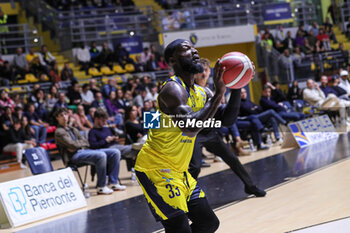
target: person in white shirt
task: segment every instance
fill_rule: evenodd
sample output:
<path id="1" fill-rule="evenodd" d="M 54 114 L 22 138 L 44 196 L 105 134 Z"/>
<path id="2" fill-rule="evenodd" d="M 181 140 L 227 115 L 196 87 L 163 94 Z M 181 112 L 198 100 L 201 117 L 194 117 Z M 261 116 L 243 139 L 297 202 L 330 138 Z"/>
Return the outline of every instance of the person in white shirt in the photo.
<path id="1" fill-rule="evenodd" d="M 147 48 L 144 48 L 144 50 L 141 54 L 141 63 L 145 65 L 150 59 L 151 55 L 151 51 L 150 53 L 149 48 L 145 47 Z"/>
<path id="2" fill-rule="evenodd" d="M 340 73 L 340 82 L 338 86 L 344 89 L 347 93 L 348 94 L 350 94 L 350 84 L 348 80 L 348 72 L 346 70 L 342 70 Z"/>
<path id="3" fill-rule="evenodd" d="M 88 75 L 88 70 L 91 66 L 91 61 L 90 52 L 88 48 L 83 44 L 82 44 L 80 48 L 78 48 L 76 55 L 78 61 L 81 66 L 81 70 L 84 70 Z"/>
<path id="4" fill-rule="evenodd" d="M 82 103 L 84 107 L 85 111 L 86 110 L 90 108 L 93 101 L 94 101 L 94 97 L 93 93 L 90 89 L 90 85 L 88 84 L 84 84 L 82 88 L 82 92 L 80 94 L 82 99 Z"/>
<path id="5" fill-rule="evenodd" d="M 282 25 L 280 25 L 279 28 L 276 33 L 275 38 L 281 42 L 285 40 L 286 36 L 286 33 L 285 33 Z"/>
<path id="6" fill-rule="evenodd" d="M 332 94 L 328 94 L 327 98 L 320 88 L 318 84 L 313 81 L 315 80 L 309 79 L 307 81 L 307 87 L 303 92 L 303 99 L 320 110 L 340 111 L 339 112 L 341 123 L 343 125 L 347 124 L 346 117 L 346 107 L 350 107 L 350 102 L 348 101 L 343 101 L 339 99 L 336 95 Z"/>

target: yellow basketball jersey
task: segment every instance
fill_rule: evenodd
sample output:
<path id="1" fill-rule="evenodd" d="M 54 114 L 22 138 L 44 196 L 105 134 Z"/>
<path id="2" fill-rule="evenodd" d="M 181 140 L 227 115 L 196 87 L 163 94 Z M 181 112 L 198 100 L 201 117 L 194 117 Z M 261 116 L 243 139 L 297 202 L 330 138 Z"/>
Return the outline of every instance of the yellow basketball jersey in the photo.
<path id="1" fill-rule="evenodd" d="M 182 172 L 187 170 L 190 162 L 196 137 L 189 137 L 184 135 L 180 129 L 169 121 L 170 117 L 161 111 L 158 106 L 158 110 L 161 114 L 160 118 L 161 120 L 161 128 L 157 129 L 150 129 L 148 133 L 148 138 L 138 155 L 136 162 L 135 169 L 143 172 L 148 170 L 161 169 L 171 169 L 175 171 Z M 173 76 L 168 80 L 163 85 L 170 81 L 174 81 L 180 84 L 186 91 L 188 95 L 188 99 L 187 103 L 193 110 L 195 112 L 203 108 L 207 100 L 207 96 L 203 88 L 197 85 L 194 86 L 194 89 L 187 87 L 180 77 Z"/>

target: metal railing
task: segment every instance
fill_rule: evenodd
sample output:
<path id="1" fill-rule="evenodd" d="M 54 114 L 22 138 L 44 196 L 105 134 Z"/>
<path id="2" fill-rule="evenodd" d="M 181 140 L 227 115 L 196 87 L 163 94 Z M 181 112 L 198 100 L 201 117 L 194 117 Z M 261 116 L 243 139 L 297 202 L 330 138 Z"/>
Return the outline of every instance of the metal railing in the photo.
<path id="1" fill-rule="evenodd" d="M 30 29 L 29 25 L 27 24 L 7 24 L 1 27 L 7 27 L 7 32 L 1 32 L 0 35 L 0 50 L 2 54 L 13 54 L 15 53 L 17 48 L 22 47 L 27 53 L 31 47 L 40 46 L 42 43 L 41 37 L 39 37 L 35 32 L 37 31 L 34 29 Z"/>
<path id="2" fill-rule="evenodd" d="M 350 18 L 350 2 L 344 2 L 340 8 L 341 24 L 341 28 L 344 33 L 346 30 L 347 25 L 349 21 L 348 20 L 349 16 Z"/>

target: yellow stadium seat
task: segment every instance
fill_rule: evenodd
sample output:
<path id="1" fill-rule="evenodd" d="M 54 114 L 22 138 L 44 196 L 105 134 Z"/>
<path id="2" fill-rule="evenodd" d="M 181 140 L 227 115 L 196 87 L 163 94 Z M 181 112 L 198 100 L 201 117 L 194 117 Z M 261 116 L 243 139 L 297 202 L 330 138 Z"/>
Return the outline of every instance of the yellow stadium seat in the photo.
<path id="1" fill-rule="evenodd" d="M 21 84 L 25 84 L 29 82 L 27 79 L 21 79 L 16 81 L 18 82 L 16 83 Z"/>
<path id="2" fill-rule="evenodd" d="M 120 65 L 114 65 L 113 69 L 116 73 L 121 74 L 126 73 L 126 69 L 125 71 Z"/>
<path id="3" fill-rule="evenodd" d="M 38 82 L 39 80 L 33 75 L 35 74 L 27 74 L 26 73 L 25 78 L 28 82 Z"/>
<path id="4" fill-rule="evenodd" d="M 110 78 L 104 77 L 101 79 L 101 81 L 103 84 L 107 84 L 109 79 Z"/>
<path id="5" fill-rule="evenodd" d="M 105 75 L 113 75 L 115 72 L 111 70 L 108 66 L 105 66 L 101 67 L 101 72 Z"/>
<path id="6" fill-rule="evenodd" d="M 119 84 L 123 83 L 123 80 L 121 76 L 116 76 L 116 78 L 115 78 L 117 83 Z"/>
<path id="7" fill-rule="evenodd" d="M 133 64 L 126 64 L 125 66 L 125 70 L 128 72 L 134 72 L 135 70 L 135 68 Z"/>
<path id="8" fill-rule="evenodd" d="M 23 91 L 21 87 L 12 87 L 11 92 L 19 92 Z"/>
<path id="9" fill-rule="evenodd" d="M 102 72 L 98 71 L 98 69 L 96 68 L 90 68 L 88 72 L 89 72 L 89 75 L 91 75 L 95 77 L 98 76 L 102 76 L 103 75 Z"/>
<path id="10" fill-rule="evenodd" d="M 313 71 L 316 69 L 315 63 L 313 62 L 312 61 L 310 69 Z"/>

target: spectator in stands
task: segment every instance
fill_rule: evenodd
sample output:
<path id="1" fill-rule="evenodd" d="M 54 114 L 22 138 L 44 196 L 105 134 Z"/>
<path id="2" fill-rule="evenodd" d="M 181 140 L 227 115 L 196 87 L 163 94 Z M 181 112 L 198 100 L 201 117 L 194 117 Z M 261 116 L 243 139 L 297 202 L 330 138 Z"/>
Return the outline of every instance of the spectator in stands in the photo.
<path id="1" fill-rule="evenodd" d="M 340 82 L 338 86 L 344 89 L 347 93 L 348 94 L 350 94 L 350 84 L 348 78 L 348 72 L 346 70 L 342 70 L 340 74 Z"/>
<path id="2" fill-rule="evenodd" d="M 36 144 L 35 136 L 35 132 L 34 129 L 30 126 L 28 118 L 24 115 L 20 118 L 15 118 L 19 120 L 20 120 L 21 124 L 21 126 L 27 139 L 34 142 Z M 35 146 L 34 144 L 33 146 Z"/>
<path id="3" fill-rule="evenodd" d="M 76 57 L 77 57 L 78 62 L 81 66 L 81 69 L 79 70 L 84 70 L 86 74 L 87 75 L 88 75 L 88 71 L 91 66 L 92 66 L 91 61 L 90 51 L 88 49 L 85 45 L 86 44 L 82 43 L 80 48 L 77 49 Z"/>
<path id="4" fill-rule="evenodd" d="M 115 91 L 111 91 L 109 96 L 106 100 L 106 105 L 108 109 L 108 112 L 112 113 L 112 115 L 116 115 L 120 113 L 117 105 L 117 96 Z"/>
<path id="5" fill-rule="evenodd" d="M 272 92 L 271 93 L 271 99 L 278 103 L 282 102 L 287 100 L 287 99 L 284 93 L 280 88 L 280 86 L 279 82 L 275 81 L 272 84 L 269 82 L 266 83 L 266 86 L 270 87 Z"/>
<path id="6" fill-rule="evenodd" d="M 35 109 L 37 116 L 38 114 L 39 119 L 43 119 L 41 120 L 46 121 L 48 120 L 48 113 L 46 108 L 45 95 L 43 90 L 42 89 L 38 89 L 36 93 L 36 102 L 34 102 Z"/>
<path id="7" fill-rule="evenodd" d="M 22 48 L 17 48 L 17 50 L 16 54 L 13 58 L 12 65 L 15 69 L 15 76 L 20 75 L 23 79 L 26 73 L 27 74 L 29 71 L 29 66 L 26 59 L 25 54 L 24 56 Z"/>
<path id="8" fill-rule="evenodd" d="M 325 32 L 323 28 L 322 27 L 319 31 L 319 34 L 317 36 L 318 41 L 321 43 L 322 43 L 322 45 L 326 51 L 330 51 L 331 49 L 329 36 Z"/>
<path id="9" fill-rule="evenodd" d="M 292 104 L 293 104 L 294 100 L 299 100 L 297 99 L 301 100 L 302 98 L 301 91 L 298 85 L 298 81 L 296 80 L 294 80 L 292 84 L 292 85 L 289 86 L 287 96 L 288 101 Z"/>
<path id="10" fill-rule="evenodd" d="M 142 72 L 146 69 L 144 69 L 144 65 L 141 61 L 141 56 L 139 55 L 138 54 L 135 58 L 136 61 L 134 65 L 135 69 L 135 72 Z"/>
<path id="11" fill-rule="evenodd" d="M 301 51 L 305 54 L 311 54 L 315 52 L 315 46 L 311 46 L 308 39 L 306 38 L 305 37 L 304 44 L 301 48 Z"/>
<path id="12" fill-rule="evenodd" d="M 55 85 L 51 85 L 49 91 L 49 92 L 46 96 L 46 107 L 48 112 L 52 112 L 53 109 L 56 102 L 57 102 L 59 94 L 58 96 L 58 90 Z"/>
<path id="13" fill-rule="evenodd" d="M 117 92 L 116 98 L 115 100 L 115 104 L 118 109 L 118 111 L 122 114 L 126 113 L 125 112 L 125 108 L 127 107 L 128 101 L 127 103 L 124 99 L 124 93 L 122 89 L 118 89 Z"/>
<path id="14" fill-rule="evenodd" d="M 283 53 L 279 58 L 279 61 L 283 68 L 288 69 L 290 68 L 293 61 L 291 55 L 290 57 L 290 53 L 289 49 L 285 49 Z"/>
<path id="15" fill-rule="evenodd" d="M 25 170 L 26 166 L 22 163 L 22 159 L 23 151 L 36 145 L 35 141 L 32 141 L 25 133 L 21 126 L 21 124 L 20 120 L 15 120 L 13 126 L 10 128 L 9 133 L 7 137 L 5 137 L 5 140 L 8 140 L 6 145 L 3 149 L 3 151 L 8 152 L 16 152 L 17 162 L 20 163 L 20 167 Z"/>
<path id="16" fill-rule="evenodd" d="M 68 107 L 66 96 L 64 92 L 60 92 L 58 96 L 58 99 L 54 106 L 52 110 L 52 113 L 54 113 L 57 109 L 62 108 L 68 108 Z"/>
<path id="17" fill-rule="evenodd" d="M 123 69 L 125 68 L 125 64 L 134 64 L 134 62 L 132 58 L 130 58 L 129 53 L 125 48 L 123 48 L 121 43 L 118 43 L 114 50 L 114 59 Z"/>
<path id="18" fill-rule="evenodd" d="M 132 149 L 132 145 L 123 145 L 119 144 L 118 140 L 119 138 L 114 132 L 112 128 L 108 127 L 107 124 L 108 114 L 102 109 L 97 109 L 95 113 L 94 122 L 94 128 L 90 130 L 89 135 L 89 141 L 91 148 L 95 149 L 102 148 L 113 148 L 118 149 L 121 153 L 122 158 L 133 157 L 135 156 L 135 152 L 138 153 Z M 123 186 L 123 189 L 125 189 L 125 186 Z"/>
<path id="19" fill-rule="evenodd" d="M 271 97 L 271 87 L 267 86 L 265 86 L 263 90 L 262 95 L 260 101 L 260 106 L 265 110 L 271 110 L 271 109 L 278 113 L 283 119 L 289 122 L 292 121 L 297 121 L 305 119 L 305 114 L 299 112 L 295 112 L 291 111 L 287 112 L 285 107 L 284 107 L 283 103 L 276 103 Z"/>
<path id="20" fill-rule="evenodd" d="M 33 48 L 31 48 L 30 47 L 29 52 L 26 56 L 26 59 L 28 63 L 30 70 L 34 75 L 38 77 L 41 73 L 49 74 L 49 70 L 45 66 L 41 65 L 40 60 L 38 54 L 35 53 Z"/>
<path id="21" fill-rule="evenodd" d="M 90 146 L 88 141 L 81 135 L 77 129 L 68 126 L 68 116 L 67 109 L 63 108 L 59 108 L 54 114 L 54 116 L 58 122 L 58 126 L 55 132 L 55 140 L 60 149 L 62 156 L 64 156 L 66 161 L 70 160 L 74 162 L 90 162 L 94 164 L 96 169 L 98 179 L 97 182 L 97 194 L 111 194 L 115 188 L 115 190 L 119 189 L 118 185 L 118 172 L 120 157 L 120 151 L 116 149 L 103 149 L 93 150 L 89 149 Z M 111 189 L 106 186 L 106 178 L 107 174 L 109 178 L 108 181 L 111 185 Z"/>
<path id="22" fill-rule="evenodd" d="M 72 84 L 77 82 L 77 80 L 74 76 L 73 70 L 69 67 L 69 63 L 67 61 L 64 65 L 64 66 L 61 72 L 61 80 L 64 81 L 70 81 Z"/>
<path id="23" fill-rule="evenodd" d="M 141 63 L 145 65 L 146 65 L 151 56 L 151 52 L 150 52 L 148 47 L 145 47 L 143 50 L 142 54 L 141 52 Z"/>
<path id="24" fill-rule="evenodd" d="M 295 49 L 295 51 L 292 55 L 291 57 L 292 57 L 293 64 L 295 64 L 297 66 L 301 65 L 303 60 L 304 57 L 305 59 L 305 55 L 304 53 L 300 51 L 300 47 L 297 46 Z"/>
<path id="25" fill-rule="evenodd" d="M 103 98 L 103 96 L 101 92 L 96 92 L 95 96 L 95 100 L 92 103 L 92 107 L 93 107 L 97 109 L 97 108 L 101 108 L 105 110 L 107 113 L 108 111 L 107 107 Z"/>
<path id="26" fill-rule="evenodd" d="M 287 36 L 286 38 L 283 42 L 284 47 L 290 51 L 288 52 L 293 52 L 293 50 L 295 46 L 295 42 L 291 35 L 291 32 L 289 31 L 287 31 Z"/>
<path id="27" fill-rule="evenodd" d="M 279 53 L 283 53 L 283 52 L 285 49 L 284 45 L 278 40 L 276 40 L 275 47 L 275 48 Z"/>
<path id="28" fill-rule="evenodd" d="M 104 42 L 103 45 L 102 50 L 99 55 L 98 58 L 99 63 L 103 66 L 103 65 L 110 66 L 113 60 L 113 53 L 111 49 L 109 47 L 107 42 Z"/>
<path id="29" fill-rule="evenodd" d="M 284 124 L 284 126 L 287 122 L 279 115 L 273 110 L 272 109 L 270 110 L 264 111 L 262 107 L 258 105 L 254 104 L 254 103 L 247 99 L 247 92 L 243 87 L 241 90 L 241 97 L 240 112 L 240 116 L 245 116 L 249 118 L 257 118 L 264 126 L 269 125 L 273 126 L 274 135 L 275 133 L 275 137 L 278 141 L 281 137 L 278 129 L 278 124 Z M 262 149 L 260 145 L 258 143 L 258 149 Z"/>
<path id="30" fill-rule="evenodd" d="M 84 106 L 80 104 L 80 105 L 77 106 L 77 110 L 75 114 L 74 113 L 74 118 L 75 118 L 79 129 L 82 131 L 88 131 L 93 128 L 93 126 L 91 122 L 90 122 L 85 114 Z"/>
<path id="31" fill-rule="evenodd" d="M 349 100 L 349 96 L 346 91 L 342 88 L 336 85 L 329 85 L 329 81 L 327 76 L 323 75 L 322 77 L 321 75 L 321 84 L 320 88 L 323 92 L 326 97 L 330 94 L 334 94 L 336 96 L 341 99 L 348 100 Z"/>
<path id="32" fill-rule="evenodd" d="M 3 108 L 8 107 L 10 107 L 12 111 L 13 109 L 14 111 L 15 104 L 13 100 L 8 96 L 8 92 L 4 89 L 0 91 L 0 107 L 3 112 Z"/>
<path id="33" fill-rule="evenodd" d="M 1 81 L 0 85 L 3 86 L 9 86 L 10 84 L 10 80 L 13 81 L 14 81 L 13 69 L 11 68 L 9 63 L 8 61 L 4 61 L 2 66 L 1 62 L 0 65 L 0 81 Z"/>
<path id="34" fill-rule="evenodd" d="M 35 139 L 37 144 L 40 145 L 41 143 L 45 143 L 47 135 L 47 127 L 50 125 L 46 123 L 38 116 L 37 112 L 36 114 L 35 104 L 33 103 L 29 103 L 27 113 L 26 111 L 24 115 L 27 117 L 30 124 L 33 129 L 34 129 L 35 133 Z"/>
<path id="35" fill-rule="evenodd" d="M 315 32 L 311 29 L 309 32 L 308 36 L 306 37 L 308 41 L 309 45 L 315 49 L 316 48 L 316 44 L 318 40 L 316 36 L 317 35 L 313 33 Z"/>
<path id="36" fill-rule="evenodd" d="M 93 101 L 94 101 L 94 97 L 93 93 L 90 89 L 90 88 L 89 84 L 84 84 L 82 88 L 81 97 L 83 106 L 84 106 L 86 113 L 87 111 L 90 107 Z"/>
<path id="37" fill-rule="evenodd" d="M 148 93 L 145 87 L 142 87 L 140 91 L 140 95 L 139 93 L 133 100 L 133 105 L 137 106 L 135 107 L 139 107 L 143 108 L 144 107 L 143 104 L 146 99 L 152 99 L 150 95 Z"/>
<path id="38" fill-rule="evenodd" d="M 298 28 L 297 33 L 296 31 L 297 38 L 299 33 L 300 38 L 301 37 L 307 37 L 308 35 L 307 31 L 305 30 L 304 29 L 304 25 L 305 24 L 301 23 Z"/>
<path id="39" fill-rule="evenodd" d="M 158 65 L 158 62 L 157 62 L 154 54 L 151 54 L 150 59 L 147 61 L 146 66 L 146 71 L 157 71 L 161 69 Z"/>
<path id="40" fill-rule="evenodd" d="M 151 55 L 152 53 L 155 57 L 155 59 L 158 63 L 160 60 L 161 54 L 157 51 L 156 47 L 153 43 L 150 47 Z"/>
<path id="41" fill-rule="evenodd" d="M 13 99 L 14 102 L 16 107 L 18 107 L 18 106 L 22 108 L 24 107 L 24 105 L 22 97 L 21 98 L 20 94 L 15 94 L 15 95 Z"/>
<path id="42" fill-rule="evenodd" d="M 56 62 L 56 58 L 49 52 L 47 46 L 42 44 L 40 53 L 37 55 L 39 55 L 40 63 L 45 66 L 47 67 L 51 66 L 52 68 Z M 46 68 L 47 70 L 50 68 Z"/>
<path id="43" fill-rule="evenodd" d="M 72 105 L 77 105 L 82 103 L 81 92 L 81 88 L 79 84 L 80 83 L 74 83 L 70 88 L 68 92 L 67 97 L 68 97 L 70 101 L 69 104 Z"/>
<path id="44" fill-rule="evenodd" d="M 144 130 L 142 125 L 138 119 L 138 110 L 136 106 L 130 106 L 126 108 L 125 117 L 125 133 L 129 135 L 133 143 L 140 142 L 140 143 L 144 143 L 147 137 L 147 132 Z"/>
<path id="45" fill-rule="evenodd" d="M 91 41 L 90 47 L 90 51 L 89 49 L 90 54 L 90 58 L 91 62 L 93 62 L 97 63 L 98 61 L 98 57 L 100 53 L 100 52 L 97 48 L 96 42 L 94 40 L 92 43 Z"/>
<path id="46" fill-rule="evenodd" d="M 350 106 L 349 104 L 348 104 L 344 101 L 340 101 L 336 95 L 332 94 L 328 94 L 327 98 L 321 89 L 320 89 L 319 85 L 312 80 L 313 79 L 308 79 L 307 82 L 307 88 L 304 89 L 303 94 L 303 99 L 308 102 L 313 106 L 321 110 L 324 110 L 339 111 L 340 118 L 341 120 L 341 124 L 346 125 L 346 114 L 345 107 L 346 107 Z"/>
<path id="47" fill-rule="evenodd" d="M 164 56 L 160 56 L 159 63 L 158 61 L 158 66 L 159 66 L 161 70 L 168 70 L 169 68 L 169 67 L 164 58 Z"/>
<path id="48" fill-rule="evenodd" d="M 59 83 L 61 81 L 61 77 L 59 73 L 58 66 L 55 62 L 51 68 L 49 74 L 50 78 L 53 83 Z"/>
<path id="49" fill-rule="evenodd" d="M 315 36 L 316 37 L 319 33 L 319 27 L 317 22 L 316 21 L 312 23 L 312 27 L 309 32 L 309 35 L 312 30 L 313 36 Z"/>
<path id="50" fill-rule="evenodd" d="M 90 89 L 93 93 L 95 96 L 96 92 L 98 92 L 100 91 L 100 89 L 97 85 L 96 83 L 96 79 L 91 79 L 89 82 Z"/>
<path id="51" fill-rule="evenodd" d="M 23 108 L 18 106 L 16 106 L 15 109 L 14 113 L 12 115 L 12 119 L 16 119 L 21 120 L 24 115 L 23 110 Z"/>
<path id="52" fill-rule="evenodd" d="M 30 94 L 28 98 L 28 102 L 36 102 L 36 94 L 37 90 L 39 90 L 41 88 L 39 83 L 35 83 L 37 84 L 34 84 L 32 90 L 31 88 Z"/>
<path id="53" fill-rule="evenodd" d="M 300 47 L 304 46 L 305 41 L 304 37 L 305 39 L 303 32 L 299 31 L 298 30 L 295 40 L 295 46 L 299 46 Z"/>
<path id="54" fill-rule="evenodd" d="M 150 98 L 152 102 L 157 101 L 158 94 L 158 90 L 157 85 L 153 84 L 152 84 L 151 88 L 149 89 L 151 89 L 149 97 Z"/>
<path id="55" fill-rule="evenodd" d="M 279 25 L 279 27 L 277 31 L 276 30 L 276 35 L 275 37 L 277 41 L 281 41 L 280 42 L 285 40 L 286 36 L 282 25 Z"/>
<path id="56" fill-rule="evenodd" d="M 107 84 L 105 84 L 102 88 L 101 92 L 102 92 L 104 98 L 109 98 L 110 92 L 114 91 L 115 93 L 117 89 L 116 86 L 116 82 L 115 78 L 109 78 Z"/>
<path id="57" fill-rule="evenodd" d="M 4 107 L 4 112 L 1 116 L 0 118 L 1 126 L 1 130 L 4 131 L 8 131 L 10 129 L 14 122 L 14 118 L 12 114 L 12 110 L 9 106 L 5 106 L 7 107 Z"/>
<path id="58" fill-rule="evenodd" d="M 94 115 L 96 111 L 96 108 L 92 107 L 89 109 L 89 112 L 87 116 L 88 119 L 93 126 L 94 123 Z"/>

